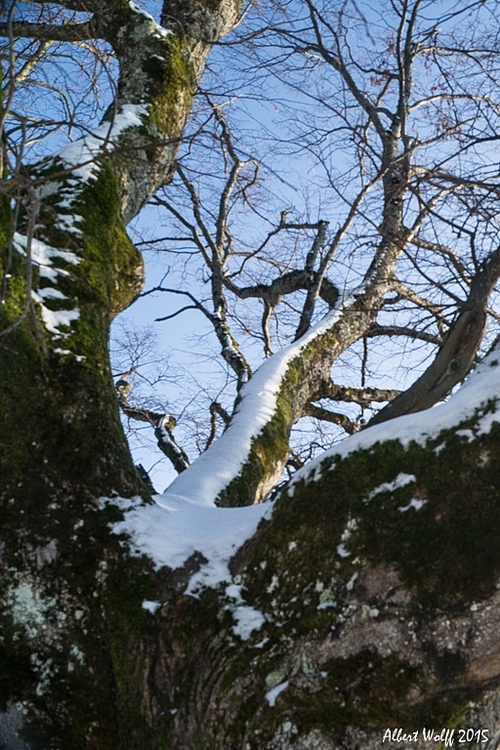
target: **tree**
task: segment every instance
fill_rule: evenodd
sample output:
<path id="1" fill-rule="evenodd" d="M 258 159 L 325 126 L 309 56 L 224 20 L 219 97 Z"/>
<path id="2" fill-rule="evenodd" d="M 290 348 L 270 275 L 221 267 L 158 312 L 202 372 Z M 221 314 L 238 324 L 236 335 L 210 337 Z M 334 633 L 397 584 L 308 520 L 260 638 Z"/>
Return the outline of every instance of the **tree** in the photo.
<path id="1" fill-rule="evenodd" d="M 496 202 L 499 189 L 492 148 L 497 140 L 496 65 L 498 24 L 487 3 L 464 2 L 440 9 L 421 0 L 390 2 L 375 14 L 359 2 L 293 3 L 271 8 L 264 21 L 251 17 L 227 43 L 233 58 L 249 49 L 258 70 L 265 49 L 275 54 L 265 67 L 296 89 L 301 107 L 313 102 L 316 118 L 295 118 L 297 140 L 312 153 L 336 202 L 337 227 L 324 216 L 296 216 L 257 204 L 259 160 L 244 154 L 216 90 L 201 93 L 196 139 L 175 159 L 210 47 L 236 26 L 243 9 L 236 3 L 165 3 L 158 21 L 132 2 L 69 2 L 14 4 L 5 10 L 4 175 L 2 206 L 1 411 L 4 417 L 0 459 L 3 534 L 0 738 L 8 750 L 32 748 L 374 748 L 388 740 L 402 747 L 437 746 L 422 728 L 447 727 L 472 747 L 494 742 L 498 729 L 498 593 L 498 364 L 496 348 L 450 401 L 426 412 L 467 376 L 485 339 L 486 318 L 496 320 L 494 290 L 500 271 Z M 141 292 L 142 263 L 125 227 L 150 199 L 167 211 L 181 231 L 174 239 L 204 260 L 206 288 L 176 288 L 211 324 L 236 391 L 233 405 L 213 401 L 209 446 L 192 465 L 173 437 L 174 419 L 128 403 L 126 377 L 114 386 L 106 352 L 110 320 Z M 70 109 L 66 122 L 19 113 L 24 84 L 41 59 L 78 59 L 82 49 L 117 79 L 103 121 L 76 141 L 26 162 L 24 153 L 37 138 L 85 127 Z M 283 472 L 297 457 L 290 447 L 293 426 L 303 418 L 319 418 L 357 432 L 362 425 L 324 406 L 332 402 L 368 405 L 389 401 L 358 434 L 311 462 L 281 488 Z M 131 461 L 119 421 L 119 408 L 149 421 L 180 475 L 157 503 Z M 368 364 L 380 341 L 396 337 L 428 345 L 432 362 L 404 392 L 368 384 Z M 261 300 L 262 321 L 249 337 L 261 341 L 266 360 L 254 370 L 234 332 L 243 300 Z M 206 172 L 222 161 L 218 195 L 210 200 L 190 158 L 210 138 Z M 334 363 L 358 345 L 360 384 L 338 384 L 332 377 Z M 239 206 L 268 224 L 247 246 L 237 235 Z M 353 40 L 374 30 L 373 51 Z M 337 165 L 330 159 L 340 141 L 344 154 Z M 70 84 L 65 66 L 55 94 Z M 217 416 L 228 426 L 215 440 Z M 348 279 L 345 270 L 354 257 L 357 266 Z"/>

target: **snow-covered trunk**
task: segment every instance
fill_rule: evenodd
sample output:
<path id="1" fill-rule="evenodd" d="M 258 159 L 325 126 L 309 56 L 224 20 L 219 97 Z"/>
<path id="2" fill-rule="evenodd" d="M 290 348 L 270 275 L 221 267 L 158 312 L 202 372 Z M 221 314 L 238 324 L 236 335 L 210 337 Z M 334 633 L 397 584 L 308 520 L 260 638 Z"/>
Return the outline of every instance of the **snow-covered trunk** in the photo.
<path id="1" fill-rule="evenodd" d="M 112 44 L 121 67 L 116 99 L 100 126 L 86 137 L 24 171 L 22 182 L 16 183 L 16 209 L 7 198 L 0 208 L 2 303 L 0 310 L 0 512 L 2 529 L 0 583 L 0 746 L 8 748 L 49 747 L 63 750 L 165 747 L 151 742 L 151 717 L 143 709 L 141 679 L 148 613 L 140 607 L 151 585 L 148 561 L 131 561 L 109 528 L 110 521 L 120 519 L 118 510 L 101 506 L 101 496 L 148 494 L 132 462 L 121 426 L 108 358 L 108 336 L 111 319 L 137 296 L 143 281 L 142 258 L 126 234 L 126 224 L 172 173 L 176 151 L 210 44 L 200 37 L 200 13 L 208 22 L 212 17 L 210 43 L 237 21 L 239 3 L 211 3 L 209 9 L 192 5 L 193 18 L 168 14 L 169 27 L 161 27 L 132 3 L 110 0 L 84 5 L 87 12 L 95 12 L 95 29 Z"/>
<path id="2" fill-rule="evenodd" d="M 428 412 L 406 416 L 357 434 L 302 472 L 284 490 L 253 537 L 234 556 L 224 581 L 196 592 L 197 568 L 207 569 L 206 530 L 198 539 L 200 554 L 191 554 L 173 573 L 162 567 L 148 617 L 157 641 L 151 643 L 146 702 L 151 712 L 160 709 L 170 716 L 166 747 L 172 750 L 346 750 L 377 750 L 381 747 L 426 750 L 437 747 L 496 748 L 500 734 L 498 681 L 500 676 L 500 531 L 498 462 L 500 458 L 500 382 L 498 355 L 490 357 L 450 401 Z M 159 509 L 131 510 L 130 522 L 139 548 L 149 551 L 161 518 Z M 222 524 L 226 513 L 244 516 L 257 508 L 214 509 Z M 165 503 L 165 528 L 182 511 Z M 169 557 L 168 545 L 154 554 L 157 565 L 165 564 Z"/>

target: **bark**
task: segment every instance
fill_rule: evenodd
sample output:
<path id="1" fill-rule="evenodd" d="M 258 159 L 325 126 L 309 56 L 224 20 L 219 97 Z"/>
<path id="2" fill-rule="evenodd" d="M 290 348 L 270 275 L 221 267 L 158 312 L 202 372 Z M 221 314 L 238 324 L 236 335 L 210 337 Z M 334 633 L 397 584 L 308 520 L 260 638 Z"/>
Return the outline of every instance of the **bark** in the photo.
<path id="1" fill-rule="evenodd" d="M 422 420 L 416 414 L 393 422 L 389 439 L 384 425 L 360 433 L 298 476 L 277 498 L 271 516 L 231 561 L 231 579 L 216 587 L 203 589 L 196 598 L 186 594 L 187 582 L 204 561 L 195 555 L 174 572 L 164 567 L 158 572 L 152 594 L 158 605 L 148 622 L 151 638 L 143 642 L 140 692 L 150 720 L 171 750 L 305 750 L 373 749 L 383 746 L 426 749 L 445 746 L 434 739 L 446 729 L 448 738 L 472 748 L 496 747 L 500 725 L 498 717 L 500 586 L 500 553 L 498 547 L 499 369 L 497 352 L 471 380 L 471 386 Z M 253 626 L 243 632 L 239 624 L 246 611 L 254 613 Z"/>
<path id="2" fill-rule="evenodd" d="M 61 4 L 92 13 L 91 34 L 108 39 L 121 66 L 115 99 L 98 131 L 32 167 L 2 189 L 2 245 L 0 272 L 3 282 L 0 315 L 1 430 L 0 443 L 1 570 L 0 743 L 5 748 L 140 748 L 165 747 L 160 730 L 152 740 L 153 728 L 140 695 L 147 621 L 140 604 L 150 587 L 151 563 L 132 560 L 108 525 L 120 512 L 101 506 L 100 497 L 151 493 L 132 463 L 119 418 L 119 406 L 108 363 L 108 336 L 111 319 L 138 295 L 143 281 L 142 259 L 124 229 L 157 188 L 169 181 L 174 167 L 176 150 L 210 46 L 238 20 L 239 2 L 192 3 L 187 14 L 185 4 L 167 4 L 163 29 L 129 3 L 118 0 Z M 14 237 L 11 197 L 21 206 Z M 37 30 L 40 39 L 51 38 L 45 25 Z"/>

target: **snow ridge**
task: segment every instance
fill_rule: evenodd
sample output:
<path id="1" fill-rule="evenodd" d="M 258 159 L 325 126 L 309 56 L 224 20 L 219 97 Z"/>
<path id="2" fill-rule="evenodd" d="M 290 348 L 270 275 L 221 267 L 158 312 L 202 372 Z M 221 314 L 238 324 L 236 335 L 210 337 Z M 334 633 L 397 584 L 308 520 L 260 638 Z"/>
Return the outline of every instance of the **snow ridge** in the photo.
<path id="1" fill-rule="evenodd" d="M 306 333 L 303 337 L 272 356 L 262 364 L 240 391 L 241 400 L 228 428 L 208 450 L 200 456 L 188 470 L 177 476 L 164 493 L 165 498 L 183 498 L 202 505 L 214 506 L 217 497 L 241 471 L 247 459 L 250 445 L 272 418 L 276 410 L 278 393 L 290 362 L 315 338 L 329 330 L 339 317 L 341 309 L 346 303 L 345 298 L 337 308 L 329 313 Z"/>

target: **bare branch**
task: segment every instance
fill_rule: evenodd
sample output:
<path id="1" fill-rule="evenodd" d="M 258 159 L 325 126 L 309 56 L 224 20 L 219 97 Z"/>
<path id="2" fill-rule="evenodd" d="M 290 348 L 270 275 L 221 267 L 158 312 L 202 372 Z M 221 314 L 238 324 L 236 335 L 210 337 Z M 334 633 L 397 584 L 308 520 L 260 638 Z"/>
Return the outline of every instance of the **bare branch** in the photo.
<path id="1" fill-rule="evenodd" d="M 189 459 L 184 451 L 176 442 L 168 425 L 168 416 L 167 420 L 158 422 L 155 431 L 155 435 L 158 441 L 158 446 L 171 462 L 174 468 L 179 474 L 186 470 L 190 465 Z"/>
<path id="2" fill-rule="evenodd" d="M 385 336 L 389 337 L 398 336 L 403 336 L 415 340 L 419 340 L 436 345 L 440 345 L 442 342 L 442 337 L 412 328 L 403 326 L 392 326 L 375 324 L 371 329 L 367 331 L 366 336 L 372 338 L 378 336 Z"/>
<path id="3" fill-rule="evenodd" d="M 392 401 L 400 395 L 401 391 L 393 389 L 384 389 L 369 387 L 340 386 L 330 381 L 322 382 L 319 392 L 318 398 L 323 399 L 328 399 L 339 402 L 354 403 L 367 408 L 373 402 L 379 402 Z"/>
<path id="4" fill-rule="evenodd" d="M 12 36 L 16 38 L 29 38 L 44 41 L 55 41 L 78 42 L 85 40 L 96 38 L 96 30 L 92 23 L 86 22 L 59 24 L 37 24 L 17 22 L 11 24 L 5 23 L 0 23 L 0 36 L 7 37 Z"/>
<path id="5" fill-rule="evenodd" d="M 210 432 L 205 446 L 205 450 L 207 450 L 213 442 L 215 438 L 216 434 L 217 426 L 217 417 L 218 415 L 226 426 L 230 423 L 230 416 L 220 403 L 215 401 L 210 404 L 211 426 Z"/>
<path id="6" fill-rule="evenodd" d="M 317 419 L 335 424 L 343 428 L 347 434 L 351 435 L 359 431 L 359 425 L 351 420 L 345 415 L 338 412 L 333 412 L 327 409 L 318 406 L 314 404 L 308 404 L 306 408 L 306 415 Z"/>

